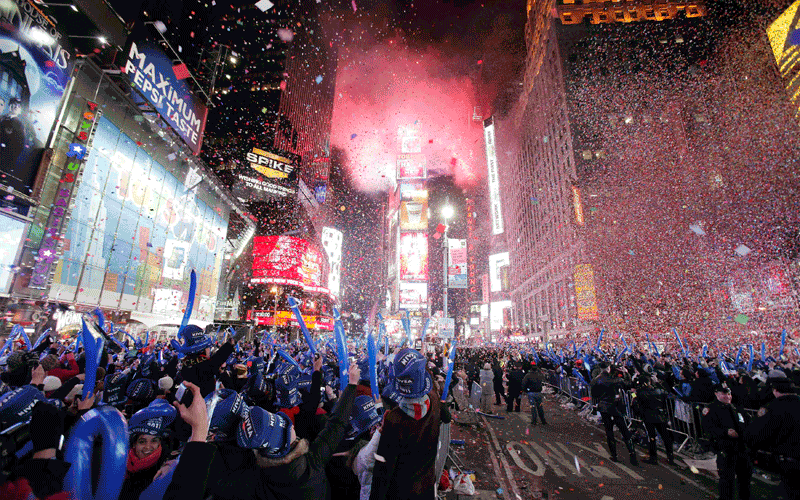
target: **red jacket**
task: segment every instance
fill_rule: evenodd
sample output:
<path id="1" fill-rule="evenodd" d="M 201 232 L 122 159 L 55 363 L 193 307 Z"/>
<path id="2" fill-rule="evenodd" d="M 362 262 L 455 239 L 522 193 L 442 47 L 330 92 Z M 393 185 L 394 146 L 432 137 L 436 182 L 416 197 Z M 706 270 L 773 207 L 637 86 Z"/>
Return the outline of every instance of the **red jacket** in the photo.
<path id="1" fill-rule="evenodd" d="M 54 376 L 60 379 L 62 383 L 63 383 L 75 376 L 79 374 L 79 368 L 77 363 L 72 353 L 67 353 L 65 356 L 67 361 L 69 365 L 69 369 L 61 368 L 56 368 L 50 371 L 46 374 L 49 375 Z"/>
<path id="2" fill-rule="evenodd" d="M 14 481 L 8 481 L 1 485 L 0 486 L 0 498 L 11 500 L 29 500 L 36 499 L 26 478 L 20 478 Z M 66 492 L 60 492 L 42 499 L 43 500 L 70 500 L 70 495 Z"/>

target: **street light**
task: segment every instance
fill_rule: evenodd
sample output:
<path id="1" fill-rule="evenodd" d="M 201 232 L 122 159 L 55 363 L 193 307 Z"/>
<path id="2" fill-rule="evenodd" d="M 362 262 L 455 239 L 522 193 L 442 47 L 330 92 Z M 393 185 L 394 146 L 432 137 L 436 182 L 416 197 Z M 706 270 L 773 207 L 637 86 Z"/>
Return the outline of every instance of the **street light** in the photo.
<path id="1" fill-rule="evenodd" d="M 443 254 L 443 316 L 448 319 L 448 290 L 449 286 L 448 279 L 448 246 L 447 242 L 448 220 L 453 217 L 455 212 L 453 207 L 449 204 L 449 197 L 440 211 L 445 223 L 445 228 L 442 242 Z"/>

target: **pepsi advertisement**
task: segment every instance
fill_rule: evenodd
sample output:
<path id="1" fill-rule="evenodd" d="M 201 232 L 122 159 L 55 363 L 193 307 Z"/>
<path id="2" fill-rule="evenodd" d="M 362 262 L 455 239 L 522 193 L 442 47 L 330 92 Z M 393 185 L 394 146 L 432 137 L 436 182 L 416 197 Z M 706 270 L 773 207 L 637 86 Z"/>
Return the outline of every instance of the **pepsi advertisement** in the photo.
<path id="1" fill-rule="evenodd" d="M 71 49 L 64 35 L 60 32 L 51 17 L 46 17 L 29 3 L 23 0 L 13 0 L 2 4 L 0 8 L 0 185 L 9 186 L 26 195 L 31 194 L 33 185 L 47 140 L 55 121 L 61 100 L 66 88 L 74 62 Z"/>

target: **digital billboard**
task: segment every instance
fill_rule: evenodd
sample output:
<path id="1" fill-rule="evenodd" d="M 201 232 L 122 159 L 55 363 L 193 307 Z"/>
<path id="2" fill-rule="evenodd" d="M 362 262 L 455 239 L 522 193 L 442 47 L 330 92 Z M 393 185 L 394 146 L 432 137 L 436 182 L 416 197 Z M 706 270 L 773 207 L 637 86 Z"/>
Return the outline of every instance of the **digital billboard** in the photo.
<path id="1" fill-rule="evenodd" d="M 338 297 L 340 293 L 342 252 L 343 232 L 329 227 L 324 227 L 321 236 L 321 243 L 327 255 L 329 268 L 327 286 L 333 296 Z"/>
<path id="2" fill-rule="evenodd" d="M 124 70 L 132 84 L 184 141 L 195 154 L 200 154 L 208 110 L 202 99 L 192 93 L 189 87 L 173 67 L 172 60 L 153 42 L 141 40 L 132 42 L 125 65 Z"/>
<path id="3" fill-rule="evenodd" d="M 8 293 L 13 275 L 11 269 L 15 264 L 20 243 L 22 239 L 26 226 L 24 221 L 6 215 L 0 214 L 0 293 Z"/>
<path id="4" fill-rule="evenodd" d="M 427 283 L 418 283 L 400 282 L 399 297 L 399 309 L 404 310 L 414 310 L 426 308 L 428 303 L 427 290 Z"/>
<path id="5" fill-rule="evenodd" d="M 40 15 L 27 0 L 8 0 L 0 11 L 0 89 L 0 184 L 10 186 L 26 195 L 30 194 L 42 156 L 73 66 L 73 60 L 68 38 L 62 35 L 52 19 Z"/>
<path id="6" fill-rule="evenodd" d="M 791 4 L 767 29 L 767 34 L 779 71 L 783 78 L 785 87 L 794 108 L 795 116 L 800 115 L 800 81 L 798 81 L 798 63 L 800 59 L 797 48 L 797 31 L 800 27 L 800 0 Z"/>
<path id="7" fill-rule="evenodd" d="M 508 291 L 508 269 L 510 265 L 509 252 L 503 252 L 489 256 L 490 280 L 490 288 L 491 292 Z"/>
<path id="8" fill-rule="evenodd" d="M 179 317 L 188 297 L 189 275 L 192 269 L 196 270 L 198 281 L 194 319 L 212 321 L 225 247 L 228 210 L 220 198 L 201 200 L 180 178 L 187 177 L 182 172 L 178 177 L 108 119 L 102 116 L 97 122 L 93 143 L 74 197 L 76 203 L 63 235 L 63 254 L 58 262 L 49 295 L 51 299 L 147 313 L 172 314 Z"/>
<path id="9" fill-rule="evenodd" d="M 578 319 L 585 320 L 598 320 L 599 318 L 595 287 L 593 275 L 593 270 L 591 264 L 579 264 L 575 266 L 574 275 L 574 284 Z"/>
<path id="10" fill-rule="evenodd" d="M 295 195 L 297 191 L 298 179 L 299 156 L 290 153 L 280 152 L 273 152 L 254 147 L 245 156 L 247 167 L 236 172 L 236 181 L 233 188 L 234 195 L 247 201 L 259 200 L 263 201 L 275 198 L 285 198 Z"/>
<path id="11" fill-rule="evenodd" d="M 509 311 L 512 306 L 512 302 L 509 300 L 491 302 L 490 313 L 490 326 L 493 331 L 499 330 L 506 326 L 508 322 L 507 320 L 509 316 L 507 311 Z"/>
<path id="12" fill-rule="evenodd" d="M 498 235 L 504 232 L 500 195 L 500 186 L 498 166 L 496 151 L 495 136 L 493 119 L 489 118 L 484 123 L 484 136 L 485 140 L 488 174 L 488 180 L 490 200 L 490 209 L 492 228 L 492 235 Z"/>
<path id="13" fill-rule="evenodd" d="M 316 248 L 314 244 L 302 239 L 288 236 L 256 236 L 253 242 L 253 258 L 251 283 L 258 284 L 272 283 L 299 286 L 310 291 L 328 291 L 323 278 L 327 279 L 325 259 L 322 253 Z"/>
<path id="14" fill-rule="evenodd" d="M 404 152 L 397 155 L 397 180 L 408 179 L 422 179 L 427 177 L 427 166 L 425 154 L 419 153 Z"/>
<path id="15" fill-rule="evenodd" d="M 427 281 L 428 277 L 428 246 L 427 235 L 423 232 L 411 232 L 400 234 L 400 280 L 405 281 Z"/>
<path id="16" fill-rule="evenodd" d="M 428 224 L 428 198 L 422 199 L 417 200 L 401 201 L 400 206 L 400 229 L 405 231 L 412 230 L 412 231 L 427 230 Z"/>
<path id="17" fill-rule="evenodd" d="M 460 289 L 467 289 L 467 247 L 465 239 L 456 239 L 448 238 L 448 278 L 449 288 Z"/>

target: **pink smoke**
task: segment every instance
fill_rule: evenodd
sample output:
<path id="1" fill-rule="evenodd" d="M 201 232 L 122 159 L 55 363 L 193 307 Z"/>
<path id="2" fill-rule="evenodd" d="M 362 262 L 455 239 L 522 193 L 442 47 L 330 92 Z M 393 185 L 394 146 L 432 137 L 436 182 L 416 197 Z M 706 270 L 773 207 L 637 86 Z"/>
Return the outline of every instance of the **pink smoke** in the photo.
<path id="1" fill-rule="evenodd" d="M 394 187 L 396 154 L 400 151 L 397 136 L 399 127 L 417 126 L 422 142 L 422 152 L 426 155 L 429 175 L 452 175 L 459 186 L 468 188 L 479 181 L 486 169 L 481 124 L 472 121 L 476 101 L 473 83 L 468 77 L 441 75 L 448 59 L 434 49 L 423 53 L 412 51 L 395 40 L 366 48 L 349 49 L 340 52 L 335 101 L 332 120 L 332 145 L 346 152 L 346 166 L 350 179 L 356 189 L 366 192 L 383 191 Z"/>

